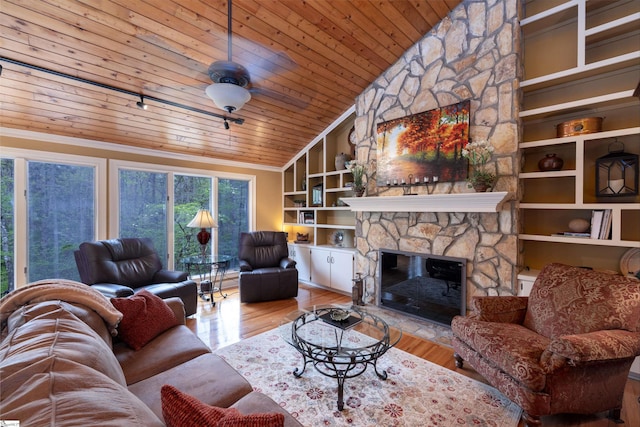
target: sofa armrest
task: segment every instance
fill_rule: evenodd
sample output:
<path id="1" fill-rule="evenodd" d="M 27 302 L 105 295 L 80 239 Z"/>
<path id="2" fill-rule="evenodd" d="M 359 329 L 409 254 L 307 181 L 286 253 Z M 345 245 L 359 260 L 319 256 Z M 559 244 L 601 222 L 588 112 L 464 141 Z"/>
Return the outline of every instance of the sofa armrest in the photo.
<path id="1" fill-rule="evenodd" d="M 287 257 L 282 259 L 281 259 L 279 264 L 280 266 L 280 268 L 285 269 L 295 268 L 297 262 L 292 259 Z"/>
<path id="2" fill-rule="evenodd" d="M 239 271 L 243 272 L 246 271 L 253 271 L 253 269 L 251 265 L 245 260 L 240 259 L 239 262 Z"/>
<path id="3" fill-rule="evenodd" d="M 506 296 L 483 296 L 481 297 L 473 297 L 471 303 L 473 313 L 471 316 L 478 320 L 492 322 L 509 323 L 522 324 L 525 317 L 528 301 L 528 297 Z"/>
<path id="4" fill-rule="evenodd" d="M 131 288 L 124 285 L 119 284 L 107 283 L 98 283 L 90 285 L 90 286 L 98 291 L 108 298 L 115 298 L 128 297 L 134 294 L 134 290 Z"/>
<path id="5" fill-rule="evenodd" d="M 187 280 L 188 276 L 187 272 L 178 271 L 161 269 L 154 274 L 152 282 L 155 283 L 176 283 L 181 282 Z"/>
<path id="6" fill-rule="evenodd" d="M 629 359 L 640 355 L 640 333 L 621 330 L 603 330 L 583 334 L 569 335 L 558 337 L 552 340 L 541 356 L 541 363 L 546 369 L 553 370 L 565 365 L 576 366 L 583 363 L 613 360 L 618 359 Z"/>
<path id="7" fill-rule="evenodd" d="M 176 318 L 180 324 L 185 325 L 186 323 L 185 319 L 186 315 L 185 311 L 184 304 L 181 298 L 177 297 L 172 297 L 164 299 L 165 303 L 172 309 Z"/>

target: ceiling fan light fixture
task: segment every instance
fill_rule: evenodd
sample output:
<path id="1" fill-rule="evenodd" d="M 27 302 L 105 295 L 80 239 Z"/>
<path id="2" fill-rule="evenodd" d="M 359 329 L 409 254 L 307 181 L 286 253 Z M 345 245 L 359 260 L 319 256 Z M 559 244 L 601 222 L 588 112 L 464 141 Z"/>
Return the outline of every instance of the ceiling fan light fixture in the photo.
<path id="1" fill-rule="evenodd" d="M 246 88 L 230 83 L 215 83 L 208 86 L 205 92 L 213 101 L 217 107 L 230 113 L 240 110 L 251 98 L 250 92 Z"/>

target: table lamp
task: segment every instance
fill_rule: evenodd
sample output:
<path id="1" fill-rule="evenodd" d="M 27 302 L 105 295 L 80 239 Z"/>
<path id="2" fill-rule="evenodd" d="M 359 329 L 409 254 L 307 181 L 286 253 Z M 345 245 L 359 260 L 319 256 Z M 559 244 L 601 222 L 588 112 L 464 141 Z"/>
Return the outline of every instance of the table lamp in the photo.
<path id="1" fill-rule="evenodd" d="M 197 239 L 201 246 L 201 256 L 205 258 L 207 245 L 210 239 L 211 235 L 206 229 L 209 228 L 213 228 L 217 227 L 217 225 L 208 209 L 199 209 L 195 216 L 187 225 L 187 227 L 194 228 L 200 228 L 201 230 L 197 235 Z"/>

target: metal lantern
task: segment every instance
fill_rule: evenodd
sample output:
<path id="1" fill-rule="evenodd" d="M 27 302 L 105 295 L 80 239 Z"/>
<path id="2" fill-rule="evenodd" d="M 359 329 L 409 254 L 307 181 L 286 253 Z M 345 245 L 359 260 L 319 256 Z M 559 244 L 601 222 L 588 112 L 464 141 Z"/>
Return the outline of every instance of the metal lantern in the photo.
<path id="1" fill-rule="evenodd" d="M 638 194 L 638 184 L 639 176 L 638 155 L 624 152 L 624 144 L 617 140 L 608 146 L 609 153 L 597 159 L 595 163 L 596 169 L 596 197 L 611 197 L 632 196 Z"/>

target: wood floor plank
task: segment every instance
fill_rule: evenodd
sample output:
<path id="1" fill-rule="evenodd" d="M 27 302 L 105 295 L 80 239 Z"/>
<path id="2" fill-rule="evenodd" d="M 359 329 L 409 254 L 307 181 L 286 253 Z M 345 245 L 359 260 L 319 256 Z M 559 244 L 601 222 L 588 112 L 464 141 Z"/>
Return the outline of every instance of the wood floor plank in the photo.
<path id="1" fill-rule="evenodd" d="M 350 297 L 324 289 L 301 284 L 297 298 L 267 302 L 246 304 L 240 303 L 237 286 L 227 288 L 225 283 L 224 292 L 228 295 L 226 299 L 215 294 L 216 305 L 212 306 L 210 302 L 200 300 L 197 314 L 187 319 L 187 326 L 214 350 L 262 333 L 279 326 L 287 313 L 301 308 L 331 304 L 347 304 L 351 302 Z M 467 364 L 464 369 L 457 369 L 453 362 L 453 349 L 405 333 L 396 347 L 414 355 L 482 382 L 487 382 Z M 578 415 L 564 414 L 552 416 L 543 417 L 543 427 L 608 427 L 621 426 L 606 418 L 606 414 L 588 415 Z M 631 427 L 640 426 L 640 381 L 629 379 L 626 385 L 621 417 L 625 422 L 624 426 Z M 229 286 L 235 286 L 234 281 L 228 281 Z M 524 423 L 520 420 L 519 427 L 524 427 Z"/>

